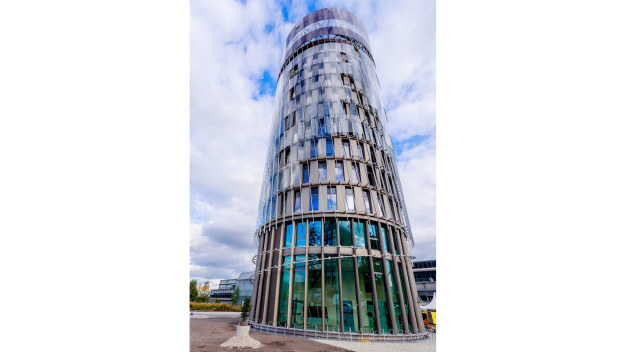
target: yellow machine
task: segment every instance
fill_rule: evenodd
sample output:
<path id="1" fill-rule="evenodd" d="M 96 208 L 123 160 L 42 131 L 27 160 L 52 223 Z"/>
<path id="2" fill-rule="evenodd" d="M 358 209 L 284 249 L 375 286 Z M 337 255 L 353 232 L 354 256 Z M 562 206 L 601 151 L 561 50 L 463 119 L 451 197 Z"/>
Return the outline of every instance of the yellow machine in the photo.
<path id="1" fill-rule="evenodd" d="M 422 316 L 424 323 L 425 326 L 429 326 L 433 328 L 436 328 L 436 310 L 429 310 L 425 312 L 423 310 L 422 315 Z"/>

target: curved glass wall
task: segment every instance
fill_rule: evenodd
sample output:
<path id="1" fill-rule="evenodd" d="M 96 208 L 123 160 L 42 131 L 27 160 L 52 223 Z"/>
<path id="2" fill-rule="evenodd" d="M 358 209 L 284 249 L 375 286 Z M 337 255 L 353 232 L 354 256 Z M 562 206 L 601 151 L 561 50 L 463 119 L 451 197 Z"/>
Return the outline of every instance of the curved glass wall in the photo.
<path id="1" fill-rule="evenodd" d="M 397 334 L 401 330 L 406 333 L 411 324 L 409 317 L 419 316 L 419 307 L 401 306 L 401 302 L 413 302 L 412 289 L 404 286 L 403 278 L 413 276 L 405 272 L 411 259 L 407 249 L 412 247 L 412 238 L 379 85 L 364 26 L 349 12 L 337 9 L 322 9 L 306 16 L 289 34 L 277 84 L 275 105 L 259 204 L 255 240 L 259 247 L 252 306 L 254 323 L 265 323 L 299 329 L 353 333 Z"/>

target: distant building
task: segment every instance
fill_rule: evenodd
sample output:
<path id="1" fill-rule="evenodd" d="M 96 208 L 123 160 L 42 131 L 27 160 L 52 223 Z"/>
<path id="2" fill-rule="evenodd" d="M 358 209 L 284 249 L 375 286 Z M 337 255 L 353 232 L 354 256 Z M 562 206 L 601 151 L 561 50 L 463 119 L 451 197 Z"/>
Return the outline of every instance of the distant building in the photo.
<path id="1" fill-rule="evenodd" d="M 211 290 L 210 300 L 219 303 L 230 303 L 230 299 L 237 285 L 237 279 L 228 279 L 226 280 L 220 280 L 218 288 Z"/>
<path id="2" fill-rule="evenodd" d="M 231 303 L 231 297 L 237 287 L 240 289 L 240 297 L 236 304 L 242 304 L 244 298 L 252 296 L 254 273 L 254 271 L 250 272 L 245 272 L 240 274 L 237 279 L 220 280 L 218 288 L 211 291 L 210 300 L 219 303 Z"/>
<path id="3" fill-rule="evenodd" d="M 240 298 L 237 304 L 242 304 L 245 297 L 251 297 L 252 295 L 253 289 L 254 271 L 250 271 L 252 272 L 247 272 L 241 273 L 237 279 L 237 286 L 240 290 Z"/>
<path id="4" fill-rule="evenodd" d="M 436 260 L 429 260 L 425 261 L 415 261 L 412 263 L 413 267 L 413 274 L 416 284 L 418 295 L 422 303 L 429 303 L 432 299 L 436 290 Z"/>

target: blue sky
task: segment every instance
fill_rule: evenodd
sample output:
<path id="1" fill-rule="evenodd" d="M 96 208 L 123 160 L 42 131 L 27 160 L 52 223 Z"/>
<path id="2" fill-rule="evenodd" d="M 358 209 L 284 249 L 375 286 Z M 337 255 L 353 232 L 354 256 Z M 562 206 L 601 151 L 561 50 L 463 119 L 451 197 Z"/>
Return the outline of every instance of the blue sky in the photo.
<path id="1" fill-rule="evenodd" d="M 384 101 L 415 243 L 412 254 L 419 259 L 436 259 L 435 186 L 435 1 L 326 1 L 224 0 L 210 2 L 192 1 L 190 24 L 191 39 L 190 106 L 191 112 L 190 179 L 190 276 L 201 281 L 210 280 L 213 286 L 220 279 L 236 277 L 241 272 L 254 270 L 251 260 L 256 251 L 253 241 L 258 202 L 269 136 L 269 125 L 272 118 L 277 77 L 284 40 L 297 21 L 310 12 L 321 8 L 338 7 L 352 12 L 364 23 L 369 35 Z"/>

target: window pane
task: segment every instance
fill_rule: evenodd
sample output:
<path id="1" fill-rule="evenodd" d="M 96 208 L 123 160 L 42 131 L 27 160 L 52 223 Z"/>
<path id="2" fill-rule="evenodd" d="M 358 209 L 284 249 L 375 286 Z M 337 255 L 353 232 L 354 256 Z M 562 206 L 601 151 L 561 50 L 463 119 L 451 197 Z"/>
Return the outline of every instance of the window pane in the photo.
<path id="1" fill-rule="evenodd" d="M 294 208 L 294 212 L 300 212 L 301 208 L 301 202 L 300 195 L 300 191 L 295 191 L 295 197 Z"/>
<path id="2" fill-rule="evenodd" d="M 308 270 L 308 307 L 307 330 L 322 330 L 322 280 L 321 273 L 322 275 L 321 266 L 322 266 L 321 255 L 309 255 Z"/>
<path id="3" fill-rule="evenodd" d="M 354 222 L 355 230 L 355 242 L 356 242 L 355 246 L 359 248 L 365 248 L 365 228 L 364 230 L 365 225 L 361 222 L 360 221 L 356 221 Z"/>
<path id="4" fill-rule="evenodd" d="M 297 222 L 296 233 L 296 247 L 301 247 L 306 246 L 306 221 L 304 222 Z"/>
<path id="5" fill-rule="evenodd" d="M 335 169 L 336 181 L 345 181 L 344 178 L 343 166 L 343 162 L 339 161 L 336 161 L 335 164 Z"/>
<path id="6" fill-rule="evenodd" d="M 381 225 L 381 241 L 385 252 L 389 252 L 388 238 L 387 234 L 387 230 L 385 225 Z"/>
<path id="7" fill-rule="evenodd" d="M 352 182 L 360 183 L 360 179 L 358 169 L 359 169 L 357 163 L 354 162 L 351 164 L 352 168 Z"/>
<path id="8" fill-rule="evenodd" d="M 318 150 L 318 140 L 316 139 L 312 139 L 311 142 L 311 158 L 317 158 L 318 154 L 317 152 Z"/>
<path id="9" fill-rule="evenodd" d="M 367 213 L 371 213 L 370 201 L 369 196 L 369 192 L 366 190 L 362 190 L 363 197 L 364 201 L 365 210 Z"/>
<path id="10" fill-rule="evenodd" d="M 347 141 L 342 141 L 343 149 L 344 158 L 350 158 L 350 153 L 349 142 Z"/>
<path id="11" fill-rule="evenodd" d="M 306 163 L 302 165 L 303 169 L 303 183 L 309 183 L 309 173 L 310 175 L 309 165 L 310 164 Z"/>
<path id="12" fill-rule="evenodd" d="M 358 267 L 359 285 L 361 301 L 361 313 L 360 317 L 363 322 L 363 333 L 371 333 L 376 331 L 375 316 L 372 288 L 373 287 L 372 276 L 370 270 L 368 257 L 358 257 Z"/>
<path id="13" fill-rule="evenodd" d="M 334 155 L 334 149 L 333 142 L 332 138 L 326 138 L 326 156 L 329 157 L 333 157 Z"/>
<path id="14" fill-rule="evenodd" d="M 327 202 L 328 210 L 337 210 L 337 202 L 336 191 L 336 187 L 329 187 L 328 189 Z"/>
<path id="15" fill-rule="evenodd" d="M 349 220 L 341 220 L 339 221 L 339 225 L 340 245 L 343 246 L 352 246 L 352 238 L 351 225 Z"/>
<path id="16" fill-rule="evenodd" d="M 318 188 L 311 188 L 310 193 L 311 191 L 310 204 L 310 211 L 315 211 L 319 210 L 318 197 Z"/>
<path id="17" fill-rule="evenodd" d="M 310 221 L 309 224 L 309 246 L 321 246 L 321 236 L 322 238 L 321 229 L 321 221 Z"/>
<path id="18" fill-rule="evenodd" d="M 305 261 L 306 255 L 296 255 L 294 263 L 294 275 L 292 313 L 292 326 L 295 328 L 304 328 L 304 307 L 305 285 L 305 269 L 306 265 Z"/>
<path id="19" fill-rule="evenodd" d="M 285 234 L 285 240 L 283 244 L 283 247 L 290 248 L 288 247 L 292 247 L 293 239 L 293 226 L 292 224 L 288 224 L 286 227 Z"/>
<path id="20" fill-rule="evenodd" d="M 336 246 L 337 244 L 337 238 L 336 234 L 337 234 L 336 222 L 334 218 L 332 219 L 326 220 L 324 224 L 324 245 L 329 246 Z"/>
<path id="21" fill-rule="evenodd" d="M 356 281 L 354 267 L 354 259 L 350 256 L 345 258 L 342 254 L 341 263 L 342 288 L 344 332 L 358 332 L 358 309 L 356 297 Z"/>
<path id="22" fill-rule="evenodd" d="M 346 197 L 346 202 L 347 210 L 350 211 L 354 211 L 355 209 L 355 207 L 353 189 L 349 188 L 348 188 L 345 189 Z"/>
<path id="23" fill-rule="evenodd" d="M 403 299 L 405 303 L 405 307 L 404 307 L 408 322 L 409 326 L 409 331 L 406 332 L 407 334 L 411 332 L 415 331 L 410 318 L 408 307 L 407 295 L 403 277 L 403 265 L 398 265 L 399 271 L 400 282 L 402 290 Z"/>
<path id="24" fill-rule="evenodd" d="M 319 176 L 319 180 L 320 182 L 327 181 L 327 165 L 325 162 L 322 162 L 318 163 Z"/>
<path id="25" fill-rule="evenodd" d="M 336 255 L 326 253 L 324 263 L 324 279 L 325 309 L 324 314 L 326 321 L 326 330 L 333 330 L 337 331 L 338 327 L 340 327 L 340 311 L 338 277 L 338 259 L 325 259 L 327 258 L 336 257 Z"/>
<path id="26" fill-rule="evenodd" d="M 282 272 L 280 286 L 279 303 L 278 312 L 278 316 L 277 321 L 279 326 L 286 326 L 288 314 L 288 295 L 289 291 L 290 271 L 290 265 L 284 265 L 281 270 Z M 287 256 L 283 258 L 283 263 L 290 263 L 291 257 Z"/>
<path id="27" fill-rule="evenodd" d="M 398 287 L 396 286 L 396 282 L 394 273 L 394 269 L 390 260 L 386 260 L 388 272 L 388 276 L 390 288 L 390 292 L 391 300 L 393 307 L 393 313 L 396 323 L 396 328 L 399 330 L 393 333 L 399 334 L 398 333 L 400 329 L 404 330 L 405 329 L 402 323 L 402 319 L 400 309 L 400 299 L 398 295 L 399 293 Z"/>
<path id="28" fill-rule="evenodd" d="M 389 311 L 387 307 L 387 300 L 384 283 L 384 278 L 382 272 L 382 260 L 379 258 L 371 258 L 373 259 L 375 274 L 375 281 L 378 303 L 379 315 L 381 327 L 383 333 L 388 333 L 391 328 L 391 319 Z"/>

